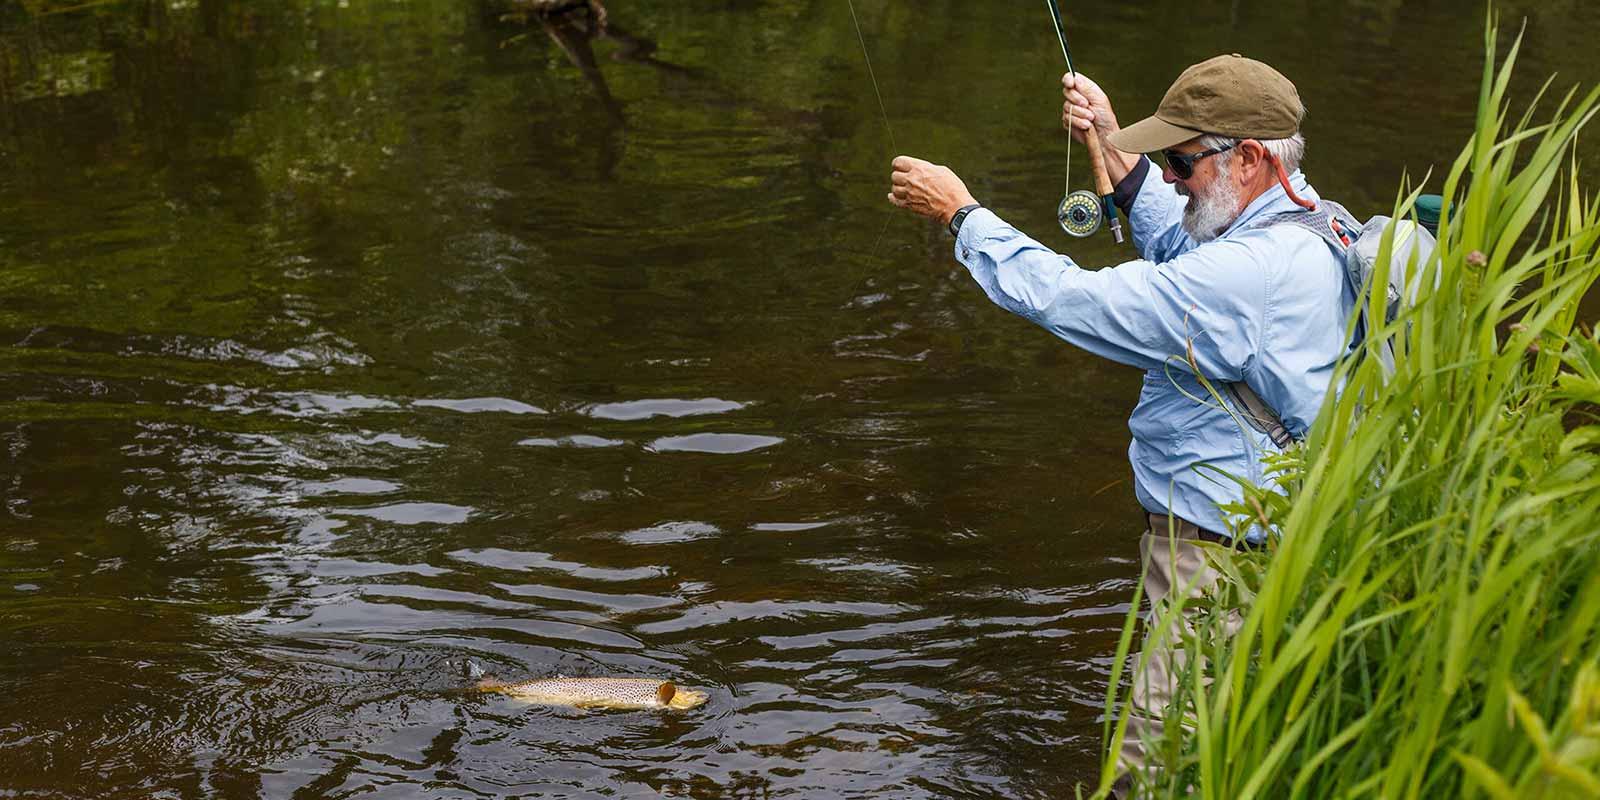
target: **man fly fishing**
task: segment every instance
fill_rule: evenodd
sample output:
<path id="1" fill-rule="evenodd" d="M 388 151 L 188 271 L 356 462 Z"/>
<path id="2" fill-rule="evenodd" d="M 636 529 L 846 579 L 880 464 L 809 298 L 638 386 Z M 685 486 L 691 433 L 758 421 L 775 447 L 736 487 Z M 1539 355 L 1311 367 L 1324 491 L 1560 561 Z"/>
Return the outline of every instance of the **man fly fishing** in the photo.
<path id="1" fill-rule="evenodd" d="M 992 301 L 1078 347 L 1145 371 L 1142 393 L 1129 421 L 1135 493 L 1144 512 L 1141 548 L 1153 622 L 1176 596 L 1198 597 L 1219 579 L 1199 541 L 1242 547 L 1259 546 L 1269 533 L 1257 527 L 1229 531 L 1218 505 L 1244 499 L 1237 478 L 1264 486 L 1262 459 L 1309 429 L 1347 345 L 1345 323 L 1356 301 L 1343 276 L 1344 258 L 1322 235 L 1283 220 L 1322 201 L 1298 169 L 1306 145 L 1298 127 L 1305 111 L 1294 84 L 1264 63 L 1232 54 L 1209 59 L 1182 72 L 1150 118 L 1121 129 L 1106 94 L 1090 79 L 1070 72 L 1063 76 L 1063 123 L 1080 142 L 1096 131 L 1117 205 L 1126 215 L 1140 258 L 1091 272 L 1020 232 L 977 201 L 951 169 L 906 156 L 894 158 L 890 202 L 942 223 L 956 236 L 954 254 Z M 1182 660 L 1181 651 L 1147 646 L 1146 667 L 1133 678 L 1134 717 L 1121 756 L 1123 770 L 1137 771 L 1146 763 L 1139 735 L 1156 736 Z M 1245 418 L 1268 421 L 1260 430 L 1240 423 Z M 1157 169 L 1145 155 L 1158 153 L 1166 166 Z M 1201 378 L 1227 396 L 1220 403 Z"/>

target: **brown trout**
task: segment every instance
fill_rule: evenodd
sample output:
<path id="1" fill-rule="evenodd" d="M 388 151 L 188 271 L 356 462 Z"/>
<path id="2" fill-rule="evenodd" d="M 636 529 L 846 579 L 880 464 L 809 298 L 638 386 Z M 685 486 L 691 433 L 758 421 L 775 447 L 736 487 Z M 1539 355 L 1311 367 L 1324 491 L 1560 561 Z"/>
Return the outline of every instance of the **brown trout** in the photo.
<path id="1" fill-rule="evenodd" d="M 708 695 L 704 692 L 676 687 L 673 683 L 656 679 L 595 677 L 591 678 L 554 677 L 509 684 L 492 679 L 480 680 L 476 687 L 481 691 L 499 693 L 531 702 L 548 705 L 627 710 L 652 709 L 692 709 L 707 702 Z"/>

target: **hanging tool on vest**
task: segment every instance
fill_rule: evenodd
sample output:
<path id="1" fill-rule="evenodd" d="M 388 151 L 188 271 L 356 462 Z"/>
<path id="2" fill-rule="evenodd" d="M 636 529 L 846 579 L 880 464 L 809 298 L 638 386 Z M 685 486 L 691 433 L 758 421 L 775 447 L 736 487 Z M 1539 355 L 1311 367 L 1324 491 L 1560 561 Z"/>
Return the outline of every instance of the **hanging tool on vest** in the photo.
<path id="1" fill-rule="evenodd" d="M 1095 184 L 1095 193 L 1088 190 L 1071 191 L 1070 174 L 1072 136 L 1068 133 L 1067 179 L 1065 195 L 1058 207 L 1058 223 L 1065 232 L 1075 237 L 1089 237 L 1108 222 L 1115 242 L 1120 243 L 1124 241 L 1121 224 L 1113 199 L 1113 187 L 1106 169 L 1098 132 L 1091 125 L 1085 133 L 1085 143 L 1088 150 Z M 1076 76 L 1064 34 L 1064 25 L 1056 0 L 1045 0 L 1051 14 L 1068 72 Z"/>

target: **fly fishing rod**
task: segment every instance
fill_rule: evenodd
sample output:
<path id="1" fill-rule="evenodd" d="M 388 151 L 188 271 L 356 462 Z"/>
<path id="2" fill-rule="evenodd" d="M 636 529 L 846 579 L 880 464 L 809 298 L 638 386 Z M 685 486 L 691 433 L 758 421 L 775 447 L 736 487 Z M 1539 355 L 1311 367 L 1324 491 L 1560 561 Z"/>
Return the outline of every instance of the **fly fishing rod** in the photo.
<path id="1" fill-rule="evenodd" d="M 1069 117 L 1067 171 L 1065 196 L 1058 207 L 1058 224 L 1068 235 L 1081 238 L 1092 235 L 1108 222 L 1115 242 L 1122 243 L 1124 239 L 1120 222 L 1113 199 L 1113 189 L 1105 164 L 1098 133 L 1092 123 L 1085 132 L 1085 144 L 1088 150 L 1096 191 L 1082 190 L 1072 191 L 1070 174 L 1071 162 L 1071 107 L 1069 102 Z M 1065 37 L 1063 20 L 1056 0 L 1045 0 L 1051 14 L 1068 72 L 1076 76 Z"/>

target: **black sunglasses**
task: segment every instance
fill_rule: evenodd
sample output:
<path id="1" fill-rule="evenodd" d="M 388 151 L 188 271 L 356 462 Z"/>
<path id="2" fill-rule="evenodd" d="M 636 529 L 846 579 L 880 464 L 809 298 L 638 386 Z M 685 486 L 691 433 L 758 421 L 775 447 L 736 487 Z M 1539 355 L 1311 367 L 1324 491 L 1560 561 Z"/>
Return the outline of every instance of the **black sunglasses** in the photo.
<path id="1" fill-rule="evenodd" d="M 1162 154 L 1171 170 L 1178 179 L 1186 180 L 1192 177 L 1194 172 L 1194 165 L 1199 161 L 1209 156 L 1225 152 L 1236 147 L 1237 143 L 1222 147 L 1209 149 L 1190 154 L 1182 154 L 1169 150 L 1163 150 Z"/>

